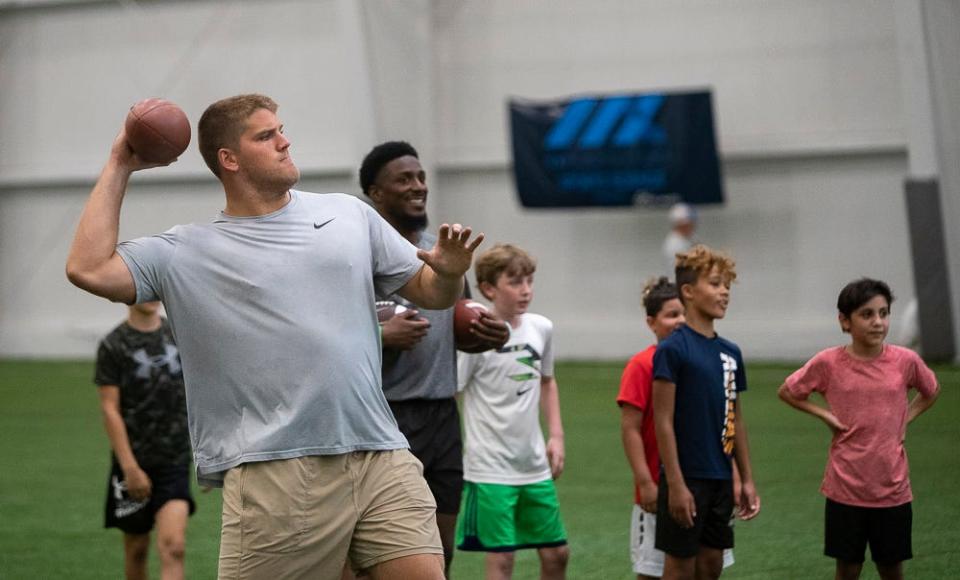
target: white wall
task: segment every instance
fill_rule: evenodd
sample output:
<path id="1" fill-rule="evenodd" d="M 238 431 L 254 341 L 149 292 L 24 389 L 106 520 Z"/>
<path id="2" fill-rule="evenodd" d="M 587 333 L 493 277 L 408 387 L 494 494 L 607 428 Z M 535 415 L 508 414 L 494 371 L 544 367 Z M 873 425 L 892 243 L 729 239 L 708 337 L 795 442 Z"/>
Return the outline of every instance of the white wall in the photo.
<path id="1" fill-rule="evenodd" d="M 729 318 L 718 326 L 720 332 L 740 343 L 751 357 L 771 359 L 802 358 L 824 346 L 842 340 L 836 321 L 836 297 L 843 285 L 855 277 L 870 275 L 888 280 L 903 304 L 913 294 L 900 180 L 906 161 L 900 154 L 833 159 L 820 158 L 729 162 L 724 166 L 730 195 L 727 205 L 702 211 L 699 238 L 731 253 L 738 262 L 738 279 L 733 289 Z M 534 309 L 555 319 L 561 355 L 582 358 L 623 356 L 651 339 L 639 307 L 639 290 L 644 279 L 660 272 L 662 260 L 659 249 L 664 233 L 665 212 L 648 210 L 567 210 L 523 211 L 518 208 L 510 179 L 504 172 L 478 170 L 443 176 L 439 187 L 445 199 L 456 200 L 442 206 L 441 217 L 465 215 L 493 241 L 512 241 L 528 249 L 539 259 Z"/>
<path id="2" fill-rule="evenodd" d="M 131 103 L 148 96 L 163 96 L 180 104 L 195 123 L 206 106 L 216 99 L 244 92 L 266 92 L 282 104 L 282 115 L 296 144 L 299 161 L 305 171 L 346 170 L 356 164 L 352 146 L 353 104 L 336 3 L 332 1 L 276 0 L 269 2 L 221 2 L 109 3 L 8 12 L 0 22 L 0 79 L 3 89 L 0 99 L 0 175 L 3 183 L 26 183 L 85 179 L 95 175 Z M 207 176 L 200 157 L 193 148 L 164 175 Z"/>
<path id="3" fill-rule="evenodd" d="M 585 92 L 708 86 L 715 90 L 722 149 L 728 154 L 769 154 L 903 146 L 904 140 L 897 70 L 895 28 L 892 2 L 865 2 L 861 0 L 688 0 L 675 2 L 608 0 L 567 2 L 494 0 L 465 2 L 439 10 L 435 20 L 438 101 L 443 130 L 438 134 L 445 163 L 506 161 L 504 101 L 510 95 L 541 99 Z"/>
<path id="4" fill-rule="evenodd" d="M 913 294 L 901 184 L 906 166 L 892 2 L 738 0 L 509 2 L 505 1 L 415 2 L 413 13 L 399 19 L 397 5 L 386 0 L 364 2 L 360 59 L 343 51 L 359 44 L 341 1 L 282 0 L 267 3 L 226 1 L 88 5 L 12 10 L 0 14 L 0 356 L 89 356 L 97 338 L 121 317 L 124 309 L 71 289 L 61 273 L 76 217 L 127 107 L 147 95 L 162 95 L 181 104 L 193 120 L 217 97 L 258 90 L 276 97 L 305 177 L 304 189 L 356 191 L 354 170 L 371 142 L 364 115 L 375 115 L 374 139 L 409 138 L 432 157 L 432 221 L 461 220 L 485 230 L 492 241 L 516 241 L 539 257 L 536 309 L 556 319 L 563 356 L 621 358 L 648 343 L 638 306 L 639 284 L 660 267 L 659 248 L 665 229 L 662 210 L 523 211 L 517 204 L 508 165 L 505 104 L 507 97 L 552 98 L 578 93 L 706 86 L 714 88 L 728 202 L 702 211 L 701 239 L 728 250 L 738 259 L 740 276 L 723 333 L 741 342 L 749 358 L 798 358 L 841 338 L 833 321 L 835 295 L 846 281 L 861 274 L 888 278 L 903 302 Z M 202 220 L 222 207 L 222 195 L 192 147 L 175 166 L 139 176 L 127 197 L 121 238 L 161 231 L 175 223 Z"/>

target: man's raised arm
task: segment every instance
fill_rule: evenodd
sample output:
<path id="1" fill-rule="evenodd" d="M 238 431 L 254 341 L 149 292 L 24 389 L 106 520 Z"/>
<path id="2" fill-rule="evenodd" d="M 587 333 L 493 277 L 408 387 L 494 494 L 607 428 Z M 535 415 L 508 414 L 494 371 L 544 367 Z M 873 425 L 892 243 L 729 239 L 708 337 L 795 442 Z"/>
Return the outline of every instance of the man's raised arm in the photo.
<path id="1" fill-rule="evenodd" d="M 123 129 L 114 141 L 108 160 L 97 181 L 83 210 L 66 264 L 66 275 L 74 285 L 93 294 L 118 302 L 133 303 L 137 297 L 133 278 L 116 250 L 121 205 L 130 176 L 135 171 L 159 165 L 146 163 L 134 154 L 127 141 L 125 133 Z"/>

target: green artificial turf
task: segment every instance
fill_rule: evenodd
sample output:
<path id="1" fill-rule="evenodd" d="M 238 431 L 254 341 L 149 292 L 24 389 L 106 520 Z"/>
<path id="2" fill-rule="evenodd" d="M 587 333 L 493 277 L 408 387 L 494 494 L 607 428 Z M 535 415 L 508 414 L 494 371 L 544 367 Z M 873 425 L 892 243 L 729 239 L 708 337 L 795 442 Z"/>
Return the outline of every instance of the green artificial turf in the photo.
<path id="1" fill-rule="evenodd" d="M 70 578 L 78 580 L 122 577 L 121 533 L 101 528 L 110 451 L 102 428 L 90 362 L 0 361 L 0 579 Z M 832 578 L 833 562 L 821 555 L 823 501 L 818 491 L 829 440 L 827 428 L 812 418 L 792 410 L 777 399 L 775 390 L 795 365 L 749 365 L 749 390 L 742 398 L 751 444 L 754 469 L 763 507 L 757 520 L 737 524 L 736 565 L 723 574 L 725 578 L 774 579 Z M 622 364 L 569 362 L 557 366 L 567 445 L 566 471 L 558 483 L 562 514 L 568 531 L 571 553 L 569 579 L 632 579 L 628 551 L 628 522 L 632 501 L 630 474 L 620 445 L 618 409 L 614 403 Z M 936 371 L 944 390 L 938 404 L 909 428 L 907 440 L 914 494 L 914 559 L 904 567 L 909 578 L 953 578 L 960 563 L 960 495 L 956 487 L 960 477 L 960 368 L 939 366 Z M 198 510 L 187 528 L 187 578 L 215 578 L 219 536 L 220 491 L 196 495 Z M 462 579 L 482 578 L 483 554 L 457 553 L 453 576 Z M 539 577 L 535 551 L 519 552 L 514 578 L 523 579 Z M 878 578 L 868 563 L 862 578 Z M 151 563 L 152 577 L 159 577 L 155 556 Z"/>

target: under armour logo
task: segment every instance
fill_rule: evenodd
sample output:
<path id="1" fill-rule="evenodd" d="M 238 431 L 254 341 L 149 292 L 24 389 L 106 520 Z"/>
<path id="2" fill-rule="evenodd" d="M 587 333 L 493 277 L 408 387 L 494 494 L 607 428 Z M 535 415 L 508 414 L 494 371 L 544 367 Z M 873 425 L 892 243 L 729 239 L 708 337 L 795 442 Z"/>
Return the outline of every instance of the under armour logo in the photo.
<path id="1" fill-rule="evenodd" d="M 125 481 L 120 480 L 116 475 L 112 475 L 111 480 L 111 485 L 113 489 L 113 494 L 115 499 L 119 500 L 123 500 L 123 494 L 127 489 Z"/>
<path id="2" fill-rule="evenodd" d="M 146 379 L 150 378 L 152 369 L 167 366 L 171 374 L 176 374 L 180 372 L 181 366 L 176 346 L 169 344 L 165 344 L 165 353 L 160 355 L 149 356 L 143 348 L 133 353 L 132 358 L 138 364 L 138 368 L 136 372 L 136 378 L 141 379 Z"/>
<path id="3" fill-rule="evenodd" d="M 127 486 L 125 481 L 121 481 L 116 475 L 112 475 L 111 482 L 115 501 L 114 510 L 114 514 L 116 518 L 122 518 L 127 517 L 135 513 L 147 505 L 148 500 L 139 501 L 123 496 L 127 490 Z"/>

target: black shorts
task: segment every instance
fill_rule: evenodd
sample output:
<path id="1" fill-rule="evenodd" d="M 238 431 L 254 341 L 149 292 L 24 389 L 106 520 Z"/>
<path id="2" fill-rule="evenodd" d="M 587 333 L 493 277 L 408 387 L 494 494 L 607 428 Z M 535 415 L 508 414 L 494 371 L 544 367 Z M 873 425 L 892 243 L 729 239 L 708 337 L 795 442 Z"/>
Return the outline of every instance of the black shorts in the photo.
<path id="1" fill-rule="evenodd" d="M 693 528 L 683 528 L 670 516 L 668 504 L 668 489 L 666 478 L 661 476 L 658 489 L 656 538 L 654 547 L 677 558 L 688 558 L 698 555 L 701 546 L 718 549 L 734 548 L 734 504 L 732 480 L 694 479 L 686 479 L 686 485 L 695 498 L 696 514 Z"/>
<path id="2" fill-rule="evenodd" d="M 424 476 L 437 504 L 437 512 L 443 514 L 456 514 L 459 510 L 463 485 L 462 450 L 459 413 L 455 398 L 443 399 L 417 399 L 389 402 L 398 426 L 409 442 L 412 452 L 424 466 Z"/>
<path id="3" fill-rule="evenodd" d="M 869 543 L 872 560 L 880 565 L 895 564 L 912 558 L 912 506 L 910 502 L 898 506 L 885 508 L 872 508 L 847 505 L 826 499 L 825 514 L 825 555 L 845 562 L 864 563 L 866 547 Z"/>
<path id="4" fill-rule="evenodd" d="M 105 527 L 110 528 L 115 527 L 128 534 L 145 534 L 150 532 L 154 525 L 155 515 L 169 500 L 180 499 L 186 500 L 189 505 L 189 513 L 194 514 L 195 504 L 190 492 L 189 466 L 170 466 L 158 468 L 145 468 L 144 470 L 151 481 L 152 487 L 151 497 L 144 501 L 133 500 L 128 494 L 123 479 L 123 473 L 118 464 L 114 461 L 112 465 L 108 485 L 105 514 Z"/>

